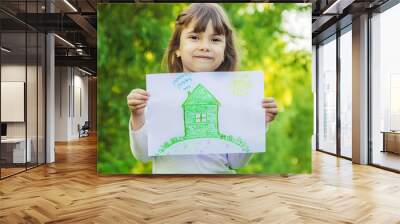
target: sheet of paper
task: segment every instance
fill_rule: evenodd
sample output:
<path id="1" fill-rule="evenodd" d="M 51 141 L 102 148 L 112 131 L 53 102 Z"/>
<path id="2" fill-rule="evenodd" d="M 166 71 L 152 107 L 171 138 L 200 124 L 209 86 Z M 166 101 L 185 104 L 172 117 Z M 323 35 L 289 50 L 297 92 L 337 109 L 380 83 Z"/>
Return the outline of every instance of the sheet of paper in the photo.
<path id="1" fill-rule="evenodd" d="M 146 111 L 146 124 L 148 135 L 148 152 L 149 156 L 200 154 L 245 153 L 264 152 L 266 147 L 265 130 L 265 112 L 261 105 L 264 93 L 264 81 L 262 72 L 247 71 L 245 72 L 215 72 L 191 73 L 147 74 L 146 79 L 147 90 L 150 95 Z"/>

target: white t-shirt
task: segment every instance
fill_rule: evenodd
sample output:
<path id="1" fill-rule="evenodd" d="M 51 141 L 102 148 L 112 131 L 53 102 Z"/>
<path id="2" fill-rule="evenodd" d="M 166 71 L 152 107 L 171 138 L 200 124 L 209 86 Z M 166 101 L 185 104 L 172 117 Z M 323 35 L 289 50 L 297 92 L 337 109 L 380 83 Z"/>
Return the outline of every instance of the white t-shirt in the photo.
<path id="1" fill-rule="evenodd" d="M 148 157 L 147 140 L 147 135 L 146 124 L 141 129 L 134 131 L 131 126 L 131 121 L 129 121 L 130 145 L 132 153 L 137 160 L 144 162 L 152 161 L 152 173 L 155 174 L 232 174 L 237 173 L 232 169 L 236 169 L 245 166 L 252 156 L 252 153 L 213 154 L 203 155 L 180 155 L 160 156 Z"/>

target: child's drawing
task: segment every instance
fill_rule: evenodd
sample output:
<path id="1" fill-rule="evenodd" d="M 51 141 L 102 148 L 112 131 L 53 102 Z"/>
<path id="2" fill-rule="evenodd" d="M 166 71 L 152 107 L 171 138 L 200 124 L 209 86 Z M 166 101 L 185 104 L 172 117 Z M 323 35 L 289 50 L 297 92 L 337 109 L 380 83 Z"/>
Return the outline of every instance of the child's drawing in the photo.
<path id="1" fill-rule="evenodd" d="M 248 153 L 250 152 L 247 143 L 240 138 L 238 138 L 220 133 L 218 127 L 218 111 L 220 103 L 202 84 L 198 84 L 192 92 L 188 92 L 188 96 L 182 105 L 184 116 L 184 125 L 185 135 L 181 137 L 175 137 L 164 143 L 156 155 L 162 155 L 174 144 L 192 139 L 219 139 L 222 141 L 226 141 L 238 145 L 243 152 Z"/>
<path id="2" fill-rule="evenodd" d="M 147 76 L 147 90 L 150 96 L 146 120 L 148 132 L 148 142 L 149 156 L 181 155 L 190 154 L 250 153 L 265 151 L 265 133 L 264 112 L 261 106 L 264 91 L 263 76 L 260 72 L 211 72 L 205 73 L 154 74 Z"/>

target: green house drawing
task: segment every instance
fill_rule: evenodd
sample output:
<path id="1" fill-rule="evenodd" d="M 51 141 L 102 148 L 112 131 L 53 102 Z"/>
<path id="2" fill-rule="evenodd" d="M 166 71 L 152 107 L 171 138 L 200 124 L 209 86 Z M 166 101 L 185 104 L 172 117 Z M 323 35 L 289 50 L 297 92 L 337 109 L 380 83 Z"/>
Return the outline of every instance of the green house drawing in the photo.
<path id="1" fill-rule="evenodd" d="M 220 137 L 218 126 L 218 112 L 220 104 L 218 100 L 202 85 L 198 84 L 191 93 L 190 90 L 186 99 L 183 103 L 182 106 L 184 113 L 184 123 L 185 139 L 200 138 L 216 138 Z"/>
<path id="2" fill-rule="evenodd" d="M 241 151 L 248 154 L 250 150 L 248 145 L 242 138 L 224 134 L 219 132 L 218 112 L 219 112 L 220 103 L 202 84 L 198 84 L 192 92 L 188 91 L 188 96 L 182 104 L 184 124 L 184 136 L 172 137 L 161 145 L 160 148 L 156 154 L 156 156 L 165 155 L 170 148 L 172 146 L 179 143 L 196 139 L 216 139 L 232 143 L 240 147 Z"/>

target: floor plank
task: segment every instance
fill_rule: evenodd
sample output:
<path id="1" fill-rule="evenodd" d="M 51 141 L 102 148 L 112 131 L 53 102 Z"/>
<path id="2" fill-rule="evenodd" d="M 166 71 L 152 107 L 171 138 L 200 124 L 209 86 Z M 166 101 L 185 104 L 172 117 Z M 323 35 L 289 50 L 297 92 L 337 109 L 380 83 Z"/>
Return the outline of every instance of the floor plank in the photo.
<path id="1" fill-rule="evenodd" d="M 211 177 L 193 176 L 178 177 L 174 176 L 161 177 L 115 176 L 98 176 L 96 172 L 96 135 L 73 142 L 56 145 L 56 163 L 42 166 L 0 181 L 0 223 L 400 223 L 400 175 L 370 166 L 353 165 L 350 161 L 338 158 L 319 152 L 313 152 L 313 173 L 309 175 L 290 175 L 286 177 L 275 175 L 253 175 Z"/>

